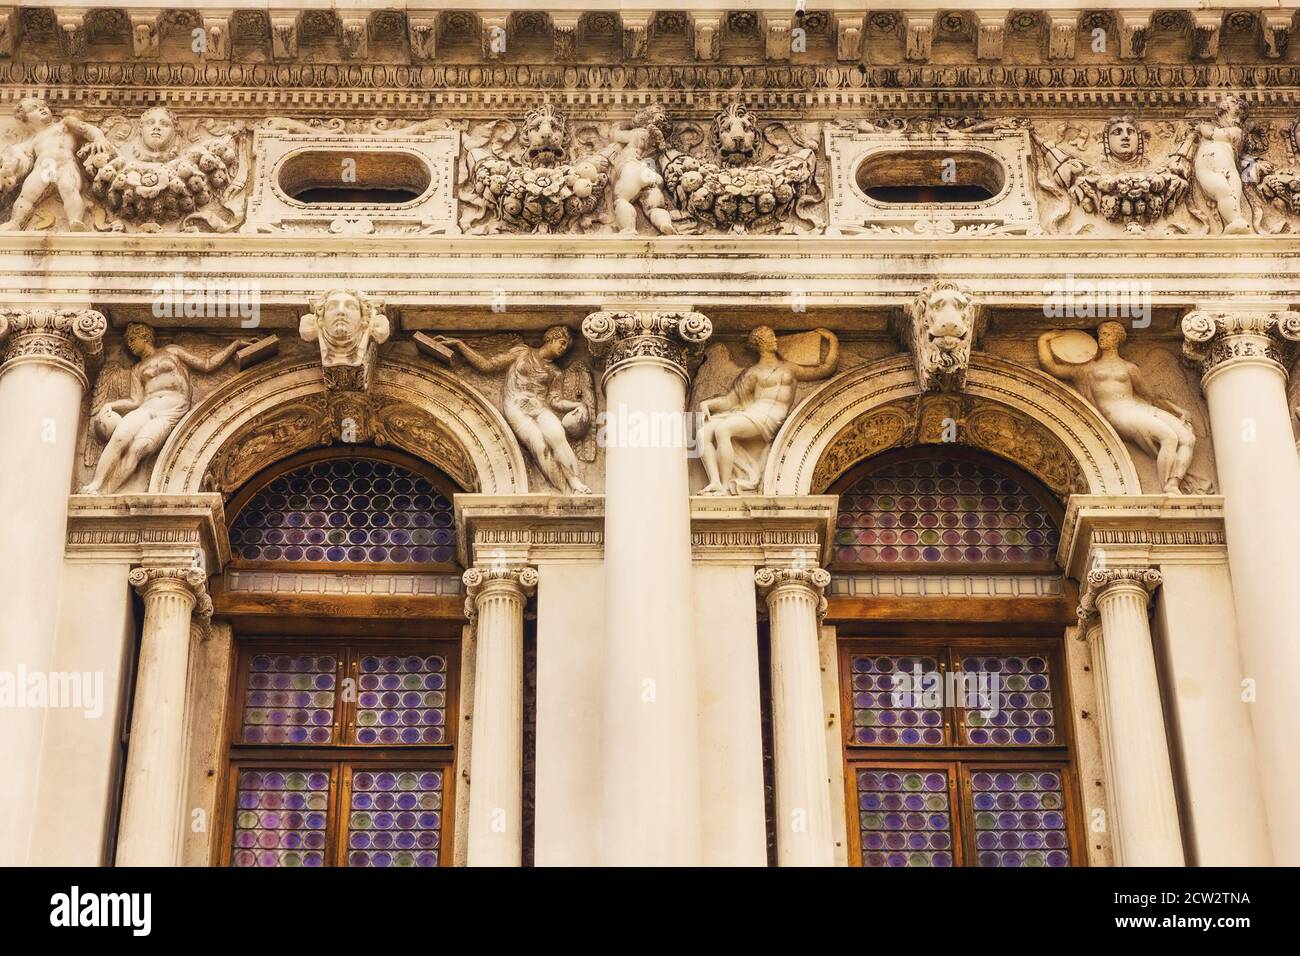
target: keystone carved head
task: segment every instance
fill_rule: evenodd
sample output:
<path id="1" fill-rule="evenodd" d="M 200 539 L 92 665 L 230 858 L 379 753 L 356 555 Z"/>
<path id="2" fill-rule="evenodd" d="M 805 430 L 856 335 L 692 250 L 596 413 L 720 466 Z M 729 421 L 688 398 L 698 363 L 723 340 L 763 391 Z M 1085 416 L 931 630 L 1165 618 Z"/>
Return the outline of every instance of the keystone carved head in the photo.
<path id="1" fill-rule="evenodd" d="M 345 290 L 330 290 L 312 303 L 312 311 L 300 318 L 300 335 L 306 342 L 318 342 L 327 388 L 363 390 L 368 386 L 369 374 L 378 346 L 390 337 L 390 322 L 377 305 L 358 293 Z"/>
<path id="2" fill-rule="evenodd" d="M 972 350 L 981 331 L 979 310 L 973 295 L 956 283 L 949 280 L 934 280 L 918 294 L 901 326 L 900 337 L 913 353 L 919 385 L 922 391 L 960 391 L 963 387 Z"/>

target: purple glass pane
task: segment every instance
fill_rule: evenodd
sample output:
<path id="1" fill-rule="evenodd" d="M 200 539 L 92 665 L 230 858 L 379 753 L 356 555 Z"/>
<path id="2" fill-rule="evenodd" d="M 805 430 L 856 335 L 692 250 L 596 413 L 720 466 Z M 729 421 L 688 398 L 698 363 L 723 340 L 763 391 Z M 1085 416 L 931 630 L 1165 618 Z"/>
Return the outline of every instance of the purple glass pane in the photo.
<path id="1" fill-rule="evenodd" d="M 231 863 L 235 867 L 320 867 L 324 865 L 330 774 L 324 769 L 259 769 L 240 770 L 237 787 L 235 823 Z"/>
<path id="2" fill-rule="evenodd" d="M 965 683 L 958 693 L 963 712 L 963 743 L 978 746 L 1042 746 L 1059 744 L 1055 728 L 1050 669 L 1047 657 L 1033 655 L 994 656 L 968 655 L 963 658 L 960 669 Z"/>
<path id="3" fill-rule="evenodd" d="M 365 656 L 361 659 L 354 740 L 359 744 L 384 746 L 441 744 L 447 741 L 446 716 L 447 661 L 439 655 L 406 655 Z"/>
<path id="4" fill-rule="evenodd" d="M 333 743 L 336 657 L 329 654 L 257 654 L 250 658 L 243 707 L 241 739 L 242 743 L 304 745 Z"/>
<path id="5" fill-rule="evenodd" d="M 989 768 L 973 772 L 971 776 L 976 843 L 976 863 L 982 867 L 1063 867 L 1071 865 L 1061 773 L 1055 770 Z"/>
<path id="6" fill-rule="evenodd" d="M 430 769 L 420 770 L 359 770 L 353 776 L 347 847 L 347 865 L 354 867 L 434 867 L 439 866 L 443 771 Z"/>
<path id="7" fill-rule="evenodd" d="M 858 745 L 913 746 L 940 746 L 947 742 L 943 720 L 941 684 L 934 684 L 940 678 L 936 658 L 920 656 L 853 655 L 850 662 L 853 697 L 853 743 Z"/>
<path id="8" fill-rule="evenodd" d="M 862 852 L 862 865 L 869 867 L 951 867 L 954 863 L 947 772 L 942 770 L 872 769 L 857 769 L 858 806 Z"/>

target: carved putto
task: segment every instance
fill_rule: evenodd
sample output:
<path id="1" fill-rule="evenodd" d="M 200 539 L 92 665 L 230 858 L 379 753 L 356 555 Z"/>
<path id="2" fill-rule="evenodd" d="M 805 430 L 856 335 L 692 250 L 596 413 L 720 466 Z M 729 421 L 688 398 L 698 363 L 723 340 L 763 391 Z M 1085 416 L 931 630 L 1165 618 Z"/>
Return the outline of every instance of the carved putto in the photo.
<path id="1" fill-rule="evenodd" d="M 311 304 L 312 311 L 300 318 L 299 332 L 305 341 L 318 343 L 326 387 L 331 391 L 364 391 L 368 389 L 379 346 L 389 339 L 391 323 L 378 305 L 359 293 L 346 290 L 330 290 Z"/>
<path id="2" fill-rule="evenodd" d="M 228 203 L 232 185 L 238 190 L 239 146 L 234 135 L 200 137 L 199 129 L 184 130 L 174 112 L 158 105 L 145 111 L 135 123 L 119 118 L 112 132 L 124 140 L 107 150 L 84 150 L 83 163 L 92 191 L 110 214 L 145 231 L 158 231 L 162 224 L 181 220 L 184 227 L 200 221 L 221 232 L 236 226 L 243 207 Z M 217 200 L 222 211 L 206 210 Z"/>
<path id="3" fill-rule="evenodd" d="M 545 104 L 527 114 L 522 129 L 515 134 L 508 123 L 505 144 L 514 141 L 515 155 L 481 145 L 468 148 L 465 155 L 467 187 L 460 195 L 468 208 L 461 218 L 461 228 L 470 232 L 512 231 L 546 233 L 588 229 L 599 217 L 609 180 L 610 162 L 618 147 L 610 146 L 572 161 L 566 161 L 569 135 L 566 120 L 551 105 Z"/>
<path id="4" fill-rule="evenodd" d="M 96 159 L 110 152 L 111 148 L 102 131 L 71 112 L 57 119 L 44 99 L 37 97 L 25 97 L 18 102 L 14 112 L 23 129 L 25 139 L 0 151 L 0 194 L 10 206 L 7 220 L 0 224 L 0 230 L 9 231 L 23 229 L 38 205 L 52 189 L 56 191 L 62 203 L 69 230 L 87 231 L 82 173 L 77 158 Z"/>
<path id="5" fill-rule="evenodd" d="M 904 345 L 912 352 L 919 386 L 923 392 L 941 391 L 950 392 L 963 390 L 972 349 L 977 342 L 981 332 L 981 314 L 973 294 L 951 280 L 935 280 L 921 290 L 905 317 L 896 323 L 896 329 Z"/>
<path id="6" fill-rule="evenodd" d="M 759 129 L 752 113 L 742 104 L 733 104 L 715 116 L 712 126 L 712 142 L 717 158 L 701 158 L 671 147 L 662 150 L 662 168 L 665 187 L 682 218 L 692 220 L 696 226 L 740 233 L 775 231 L 785 232 L 808 231 L 820 224 L 807 215 L 807 208 L 821 200 L 816 147 L 805 144 L 793 130 L 783 126 L 790 142 L 765 159 L 761 159 L 762 143 L 769 134 Z"/>
<path id="7" fill-rule="evenodd" d="M 595 442 L 588 440 L 595 415 L 595 389 L 591 367 L 582 359 L 570 361 L 563 370 L 555 363 L 572 348 L 572 333 L 562 325 L 546 330 L 540 348 L 519 343 L 489 357 L 457 337 L 437 336 L 430 341 L 444 348 L 455 349 L 471 367 L 484 376 L 504 373 L 503 413 L 520 443 L 526 448 L 549 483 L 561 493 L 584 495 L 591 491 L 581 477 L 578 457 L 571 442 L 577 442 L 583 461 L 595 460 Z"/>
<path id="8" fill-rule="evenodd" d="M 756 362 L 738 372 L 725 393 L 701 402 L 698 407 L 701 423 L 697 437 L 700 456 L 709 483 L 698 493 L 704 495 L 739 495 L 757 491 L 774 438 L 791 411 L 799 383 L 828 378 L 838 366 L 839 348 L 838 338 L 826 328 L 779 339 L 769 326 L 759 326 L 750 333 L 746 346 L 758 356 Z"/>

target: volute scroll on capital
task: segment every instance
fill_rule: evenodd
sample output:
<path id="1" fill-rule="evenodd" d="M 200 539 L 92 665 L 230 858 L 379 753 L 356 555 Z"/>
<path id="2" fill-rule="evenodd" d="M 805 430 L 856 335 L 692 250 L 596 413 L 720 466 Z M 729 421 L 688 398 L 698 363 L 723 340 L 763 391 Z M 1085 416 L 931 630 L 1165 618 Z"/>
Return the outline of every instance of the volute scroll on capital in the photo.
<path id="1" fill-rule="evenodd" d="M 831 582 L 831 574 L 826 570 L 819 567 L 796 568 L 768 567 L 761 567 L 755 570 L 754 579 L 760 597 L 770 599 L 782 586 L 793 586 L 807 589 L 817 602 L 816 614 L 820 621 L 825 615 L 828 607 L 824 592 Z"/>
<path id="2" fill-rule="evenodd" d="M 1098 600 L 1112 589 L 1125 587 L 1142 589 L 1149 597 L 1162 583 L 1163 577 L 1159 569 L 1148 567 L 1137 567 L 1133 568 L 1096 568 L 1088 572 L 1085 578 L 1077 613 L 1080 624 L 1085 624 L 1099 613 Z"/>
<path id="3" fill-rule="evenodd" d="M 689 379 L 692 360 L 712 334 L 712 322 L 702 313 L 691 311 L 666 311 L 662 312 L 598 312 L 587 315 L 582 324 L 582 333 L 587 338 L 592 353 L 605 361 L 606 367 L 603 380 L 607 380 L 620 368 L 639 360 L 656 360 L 667 365 L 684 379 Z"/>
<path id="4" fill-rule="evenodd" d="M 1300 340 L 1300 312 L 1285 310 L 1258 310 L 1224 311 L 1198 310 L 1186 315 L 1182 320 L 1183 350 L 1185 357 L 1200 365 L 1203 378 L 1233 359 L 1274 361 L 1285 370 L 1289 354 Z"/>
<path id="5" fill-rule="evenodd" d="M 193 567 L 137 567 L 130 570 L 127 582 L 143 597 L 147 597 L 153 589 L 169 587 L 186 590 L 193 596 L 195 603 L 192 613 L 195 619 L 205 623 L 213 615 L 213 605 L 207 589 L 207 575 L 203 570 Z"/>
<path id="6" fill-rule="evenodd" d="M 477 600 L 486 589 L 495 584 L 507 587 L 516 592 L 524 601 L 535 592 L 540 579 L 539 572 L 535 567 L 524 565 L 494 564 L 486 566 L 473 566 L 464 571 L 462 578 L 466 593 L 464 614 L 469 620 L 475 621 L 478 615 Z"/>
<path id="7" fill-rule="evenodd" d="M 103 359 L 103 339 L 108 327 L 106 316 L 96 310 L 77 308 L 38 308 L 18 310 L 0 310 L 0 369 L 11 363 L 26 361 L 47 361 L 68 369 L 80 378 L 84 386 L 89 384 L 87 370 L 97 368 Z"/>

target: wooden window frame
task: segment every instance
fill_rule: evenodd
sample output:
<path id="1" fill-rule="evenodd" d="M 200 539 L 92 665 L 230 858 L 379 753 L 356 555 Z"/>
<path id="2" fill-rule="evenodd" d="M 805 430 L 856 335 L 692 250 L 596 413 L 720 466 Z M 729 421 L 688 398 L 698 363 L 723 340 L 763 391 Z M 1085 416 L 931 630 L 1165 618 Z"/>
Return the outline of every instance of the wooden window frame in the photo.
<path id="1" fill-rule="evenodd" d="M 968 628 L 960 635 L 943 636 L 875 635 L 868 637 L 841 636 L 837 642 L 840 694 L 841 732 L 850 866 L 862 867 L 862 834 L 856 773 L 859 769 L 896 770 L 943 769 L 947 770 L 953 847 L 953 866 L 977 866 L 971 772 L 981 769 L 1051 770 L 1060 773 L 1071 867 L 1088 865 L 1077 770 L 1077 752 L 1063 649 L 1060 638 L 985 636 Z M 1030 653 L 1047 658 L 1053 679 L 1051 690 L 1057 743 L 1050 745 L 1003 746 L 961 744 L 961 709 L 944 700 L 944 726 L 948 732 L 948 744 L 936 746 L 899 744 L 858 744 L 853 742 L 854 716 L 851 659 L 853 655 L 929 655 L 937 658 L 945 674 L 956 658 L 966 654 L 997 656 Z"/>
<path id="2" fill-rule="evenodd" d="M 238 779 L 242 769 L 318 769 L 330 772 L 325 867 L 346 867 L 348 817 L 354 773 L 360 770 L 437 770 L 443 774 L 441 820 L 439 832 L 439 867 L 453 865 L 455 790 L 459 724 L 460 642 L 452 637 L 418 637 L 366 636 L 354 630 L 350 633 L 308 637 L 237 633 L 232 650 L 234 657 L 223 736 L 222 785 L 218 795 L 219 841 L 214 841 L 212 865 L 227 867 L 232 865 Z M 356 700 L 342 701 L 342 679 L 356 675 L 361 655 L 437 653 L 447 660 L 446 742 L 439 744 L 348 744 L 346 728 L 355 728 Z M 256 654 L 330 652 L 340 660 L 336 669 L 335 742 L 328 744 L 274 744 L 241 742 L 248 659 Z"/>

